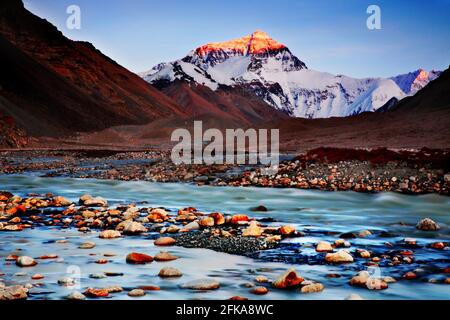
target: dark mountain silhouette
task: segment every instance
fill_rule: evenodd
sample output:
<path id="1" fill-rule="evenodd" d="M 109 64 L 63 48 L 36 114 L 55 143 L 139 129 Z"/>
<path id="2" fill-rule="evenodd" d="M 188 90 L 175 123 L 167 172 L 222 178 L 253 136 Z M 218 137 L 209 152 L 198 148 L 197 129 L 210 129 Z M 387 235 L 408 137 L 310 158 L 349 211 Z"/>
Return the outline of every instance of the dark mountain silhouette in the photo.
<path id="1" fill-rule="evenodd" d="M 133 73 L 122 67 L 96 49 L 89 43 L 69 40 L 50 23 L 34 15 L 25 9 L 21 1 L 8 0 L 0 3 L 0 103 L 0 112 L 12 116 L 18 125 L 24 128 L 32 135 L 40 135 L 57 136 L 71 134 L 76 131 L 94 131 L 116 125 L 127 124 L 144 124 L 162 117 L 185 116 L 174 102 Z"/>

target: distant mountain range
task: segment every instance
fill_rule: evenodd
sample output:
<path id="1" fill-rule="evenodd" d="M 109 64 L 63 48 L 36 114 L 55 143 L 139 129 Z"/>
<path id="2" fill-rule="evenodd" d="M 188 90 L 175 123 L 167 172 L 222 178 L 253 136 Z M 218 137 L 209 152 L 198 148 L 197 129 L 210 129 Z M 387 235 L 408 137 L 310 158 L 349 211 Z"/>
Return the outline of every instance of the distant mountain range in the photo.
<path id="1" fill-rule="evenodd" d="M 358 79 L 311 70 L 284 45 L 278 42 L 262 31 L 257 31 L 250 35 L 230 41 L 206 44 L 190 52 L 185 58 L 169 63 L 161 63 L 141 75 L 145 80 L 159 88 L 166 88 L 178 80 L 197 85 L 204 85 L 217 92 L 226 87 L 239 88 L 254 94 L 276 109 L 280 110 L 293 117 L 314 118 L 343 117 L 376 110 L 382 107 L 392 98 L 399 100 L 415 93 L 440 75 L 439 71 L 427 72 L 421 69 L 417 71 L 387 79 L 381 78 L 372 78 Z"/>

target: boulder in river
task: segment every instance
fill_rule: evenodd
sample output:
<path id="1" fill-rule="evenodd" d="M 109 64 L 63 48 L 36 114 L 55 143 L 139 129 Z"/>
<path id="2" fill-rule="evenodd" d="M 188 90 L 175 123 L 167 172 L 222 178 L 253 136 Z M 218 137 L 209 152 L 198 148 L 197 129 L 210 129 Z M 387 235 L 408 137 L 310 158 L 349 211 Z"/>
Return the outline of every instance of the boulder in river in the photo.
<path id="1" fill-rule="evenodd" d="M 19 285 L 14 285 L 16 286 L 0 287 L 0 300 L 18 300 L 27 299 L 28 295 L 28 290 L 26 287 Z"/>
<path id="2" fill-rule="evenodd" d="M 331 252 L 333 251 L 333 247 L 332 246 L 329 242 L 323 241 L 322 241 L 317 244 L 316 249 L 317 252 Z"/>
<path id="3" fill-rule="evenodd" d="M 215 222 L 214 218 L 210 217 L 204 217 L 198 221 L 198 224 L 202 227 L 213 227 L 215 223 Z"/>
<path id="4" fill-rule="evenodd" d="M 288 236 L 293 234 L 297 231 L 296 230 L 294 226 L 287 225 L 284 225 L 279 228 L 279 231 L 281 235 Z"/>
<path id="5" fill-rule="evenodd" d="M 86 299 L 86 296 L 80 292 L 76 291 L 75 291 L 71 293 L 67 296 L 66 297 L 67 300 L 82 300 Z"/>
<path id="6" fill-rule="evenodd" d="M 150 256 L 145 254 L 133 252 L 129 254 L 128 254 L 126 258 L 126 262 L 132 264 L 145 264 L 150 263 L 153 261 L 153 257 Z"/>
<path id="7" fill-rule="evenodd" d="M 352 255 L 345 250 L 339 250 L 338 252 L 334 253 L 328 253 L 325 257 L 325 261 L 331 263 L 335 264 L 346 263 L 350 263 L 354 261 Z"/>
<path id="8" fill-rule="evenodd" d="M 119 231 L 115 230 L 105 230 L 100 233 L 99 237 L 103 239 L 112 239 L 119 238 L 121 237 L 121 233 Z"/>
<path id="9" fill-rule="evenodd" d="M 217 281 L 212 279 L 201 279 L 199 280 L 194 280 L 189 282 L 182 285 L 182 288 L 194 290 L 214 290 L 219 288 L 221 284 Z"/>
<path id="10" fill-rule="evenodd" d="M 275 288 L 282 289 L 288 289 L 296 287 L 298 287 L 304 280 L 305 279 L 300 276 L 299 276 L 294 268 L 292 268 L 288 270 L 273 282 L 272 284 Z"/>
<path id="11" fill-rule="evenodd" d="M 178 257 L 169 253 L 170 252 L 162 251 L 155 255 L 154 260 L 160 262 L 172 261 L 178 259 Z"/>
<path id="12" fill-rule="evenodd" d="M 19 256 L 16 261 L 16 265 L 20 267 L 32 267 L 38 264 L 37 263 L 33 258 L 32 258 L 28 256 Z"/>
<path id="13" fill-rule="evenodd" d="M 163 237 L 156 239 L 154 243 L 157 246 L 171 246 L 175 244 L 176 242 L 177 241 L 173 238 L 169 237 Z"/>
<path id="14" fill-rule="evenodd" d="M 146 227 L 143 225 L 141 223 L 129 220 L 127 220 L 122 222 L 117 225 L 116 230 L 121 231 L 122 231 L 126 234 L 136 234 L 146 232 L 148 231 Z"/>
<path id="15" fill-rule="evenodd" d="M 300 290 L 301 293 L 316 293 L 320 292 L 324 290 L 324 285 L 320 283 L 314 283 L 310 284 L 303 286 Z"/>
<path id="16" fill-rule="evenodd" d="M 166 267 L 161 269 L 158 275 L 163 278 L 180 277 L 183 275 L 181 271 L 175 268 L 171 267 Z"/>
<path id="17" fill-rule="evenodd" d="M 251 221 L 249 226 L 245 229 L 243 231 L 242 236 L 247 237 L 257 237 L 261 236 L 264 230 L 260 227 L 259 226 L 257 221 Z"/>
<path id="18" fill-rule="evenodd" d="M 429 218 L 424 218 L 426 219 L 423 219 L 417 223 L 416 228 L 423 231 L 436 231 L 440 229 L 440 227 L 436 222 Z"/>
<path id="19" fill-rule="evenodd" d="M 214 220 L 215 225 L 221 225 L 225 224 L 225 218 L 222 213 L 215 212 L 210 214 L 209 217 L 212 217 Z"/>
<path id="20" fill-rule="evenodd" d="M 145 291 L 141 289 L 135 289 L 131 290 L 128 294 L 128 296 L 133 297 L 141 297 L 146 295 Z"/>
<path id="21" fill-rule="evenodd" d="M 269 291 L 266 287 L 258 286 L 251 290 L 251 293 L 258 295 L 264 295 L 268 293 Z"/>
<path id="22" fill-rule="evenodd" d="M 103 198 L 99 197 L 95 197 L 95 198 L 90 195 L 86 194 L 86 195 L 81 196 L 79 200 L 79 204 L 82 205 L 89 207 L 103 207 L 108 205 L 108 201 Z"/>
<path id="23" fill-rule="evenodd" d="M 91 249 L 95 247 L 97 245 L 94 242 L 88 241 L 83 243 L 78 247 L 81 249 Z"/>
<path id="24" fill-rule="evenodd" d="M 85 296 L 93 298 L 108 297 L 109 295 L 109 291 L 106 289 L 100 289 L 92 288 L 88 288 L 84 293 Z"/>

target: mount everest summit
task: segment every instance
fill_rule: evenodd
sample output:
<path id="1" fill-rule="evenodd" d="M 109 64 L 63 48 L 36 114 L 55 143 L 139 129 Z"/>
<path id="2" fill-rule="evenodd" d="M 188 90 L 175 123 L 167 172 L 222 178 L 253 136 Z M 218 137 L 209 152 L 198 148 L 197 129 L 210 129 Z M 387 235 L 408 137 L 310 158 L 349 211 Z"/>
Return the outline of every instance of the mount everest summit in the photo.
<path id="1" fill-rule="evenodd" d="M 196 85 L 203 85 L 215 91 L 228 87 L 241 89 L 254 94 L 276 109 L 284 112 L 293 117 L 312 118 L 344 117 L 366 112 L 372 112 L 382 107 L 393 98 L 400 100 L 405 97 L 414 94 L 440 75 L 439 71 L 428 72 L 421 69 L 407 74 L 389 78 L 368 78 L 360 79 L 311 70 L 284 45 L 278 42 L 262 31 L 257 31 L 250 35 L 230 41 L 206 44 L 190 52 L 185 58 L 169 63 L 162 63 L 139 75 L 158 88 L 168 87 L 177 80 Z"/>

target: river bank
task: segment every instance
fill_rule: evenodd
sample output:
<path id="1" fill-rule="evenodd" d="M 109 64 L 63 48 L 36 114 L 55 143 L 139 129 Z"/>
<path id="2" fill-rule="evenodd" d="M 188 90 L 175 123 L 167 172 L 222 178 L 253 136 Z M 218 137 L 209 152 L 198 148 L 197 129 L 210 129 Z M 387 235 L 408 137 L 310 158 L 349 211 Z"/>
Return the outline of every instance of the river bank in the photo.
<path id="1" fill-rule="evenodd" d="M 375 193 L 388 191 L 414 195 L 419 194 L 435 193 L 450 196 L 450 152 L 442 150 L 423 149 L 413 151 L 380 149 L 364 150 L 325 148 L 318 148 L 299 155 L 282 155 L 280 159 L 281 163 L 267 174 L 267 168 L 261 166 L 221 164 L 213 165 L 175 165 L 171 160 L 169 151 L 159 150 L 132 152 L 126 152 L 102 150 L 72 151 L 24 151 L 20 152 L 8 151 L 0 153 L 0 173 L 6 174 L 31 173 L 48 177 L 68 177 L 131 181 L 174 182 L 193 183 L 197 185 L 236 186 L 250 186 L 270 188 L 282 188 L 311 189 L 329 191 L 352 191 L 366 193 Z"/>

